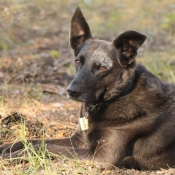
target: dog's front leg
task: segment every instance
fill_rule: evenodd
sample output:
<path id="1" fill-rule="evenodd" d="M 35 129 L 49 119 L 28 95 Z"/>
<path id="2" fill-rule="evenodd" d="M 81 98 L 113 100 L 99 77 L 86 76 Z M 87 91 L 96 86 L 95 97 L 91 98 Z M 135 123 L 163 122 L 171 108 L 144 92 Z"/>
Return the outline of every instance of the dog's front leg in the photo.
<path id="1" fill-rule="evenodd" d="M 25 149 L 24 148 L 26 143 L 27 146 L 30 144 L 31 144 L 36 147 L 35 148 L 37 151 L 37 147 L 38 147 L 42 144 L 50 144 L 63 146 L 68 147 L 75 147 L 77 148 L 81 146 L 82 145 L 82 141 L 81 134 L 82 133 L 76 132 L 70 137 L 60 139 L 56 139 L 46 140 L 45 141 L 41 140 L 28 140 L 27 143 L 21 142 L 23 141 L 19 141 L 15 143 L 5 145 L 0 147 L 0 156 L 6 157 L 13 153 L 17 151 L 24 151 L 21 149 Z M 15 153 L 14 155 L 16 155 Z"/>
<path id="2" fill-rule="evenodd" d="M 47 144 L 47 150 L 51 153 L 52 153 L 56 155 L 62 155 L 70 158 L 79 159 L 84 159 L 88 160 L 92 159 L 92 155 L 90 151 L 87 149 L 78 148 L 72 147 L 68 147 L 60 146 L 52 144 Z"/>
<path id="3" fill-rule="evenodd" d="M 79 131 L 75 131 L 72 135 L 72 136 L 67 138 L 57 139 L 45 140 L 46 145 L 47 144 L 51 144 L 63 146 L 68 147 L 73 147 L 77 148 L 82 147 L 84 143 L 82 135 L 82 134 L 81 130 L 79 133 Z"/>
<path id="4" fill-rule="evenodd" d="M 79 159 L 83 159 L 90 160 L 92 157 L 89 150 L 88 149 L 84 149 L 71 147 L 67 147 L 53 144 L 49 143 L 48 144 L 42 145 L 41 146 L 37 145 L 33 145 L 33 147 L 31 149 L 25 148 L 17 151 L 4 154 L 4 157 L 7 158 L 16 158 L 13 160 L 17 160 L 15 161 L 20 162 L 21 160 L 25 160 L 25 156 L 29 154 L 30 151 L 30 154 L 35 155 L 37 153 L 41 154 L 40 153 L 44 152 L 46 157 L 52 157 L 63 156 L 70 158 Z"/>

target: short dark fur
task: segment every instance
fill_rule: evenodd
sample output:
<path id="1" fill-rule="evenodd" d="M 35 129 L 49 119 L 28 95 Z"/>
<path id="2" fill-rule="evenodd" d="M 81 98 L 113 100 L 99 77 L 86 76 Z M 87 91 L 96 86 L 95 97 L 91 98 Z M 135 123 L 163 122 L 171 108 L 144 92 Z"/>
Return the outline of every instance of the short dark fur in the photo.
<path id="1" fill-rule="evenodd" d="M 137 54 L 137 49 L 142 45 L 146 38 L 144 35 L 134 31 L 129 31 L 125 32 L 116 38 L 113 42 L 109 42 L 101 40 L 93 39 L 90 29 L 80 9 L 78 7 L 74 14 L 71 22 L 70 37 L 70 43 L 75 55 L 75 65 L 77 72 L 75 77 L 68 87 L 68 93 L 72 99 L 83 102 L 82 105 L 80 117 L 84 117 L 86 112 L 88 112 L 89 130 L 81 131 L 79 124 L 77 129 L 70 138 L 57 139 L 53 140 L 46 140 L 48 150 L 53 153 L 65 155 L 71 157 L 75 154 L 78 158 L 94 160 L 104 163 L 110 167 L 111 164 L 120 167 L 143 169 L 156 169 L 172 167 L 175 165 L 175 93 L 174 86 L 163 82 L 140 65 L 136 64 L 135 58 Z M 7 150 L 7 146 L 0 147 L 0 153 L 8 157 L 12 151 L 12 157 L 19 156 L 24 144 L 18 142 L 10 147 L 12 148 Z M 34 144 L 36 151 L 41 141 L 37 140 L 28 140 Z"/>

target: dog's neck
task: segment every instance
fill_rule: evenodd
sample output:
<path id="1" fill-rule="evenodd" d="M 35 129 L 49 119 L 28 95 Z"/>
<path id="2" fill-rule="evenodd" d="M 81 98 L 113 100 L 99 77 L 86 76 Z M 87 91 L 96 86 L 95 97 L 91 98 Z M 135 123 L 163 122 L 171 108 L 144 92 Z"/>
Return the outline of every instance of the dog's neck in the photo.
<path id="1" fill-rule="evenodd" d="M 108 101 L 99 100 L 94 103 L 85 103 L 85 110 L 88 112 L 92 112 L 100 110 L 103 106 L 104 109 L 104 107 L 109 105 L 109 104 L 117 99 L 126 95 L 131 92 L 132 88 L 133 89 L 135 77 L 135 73 L 134 71 L 130 84 L 118 95 L 120 96 L 115 97 Z"/>
<path id="2" fill-rule="evenodd" d="M 126 86 L 126 88 L 122 91 L 118 97 L 121 97 L 126 95 L 131 92 L 132 88 L 133 89 L 135 77 L 135 71 L 134 71 L 130 84 Z"/>

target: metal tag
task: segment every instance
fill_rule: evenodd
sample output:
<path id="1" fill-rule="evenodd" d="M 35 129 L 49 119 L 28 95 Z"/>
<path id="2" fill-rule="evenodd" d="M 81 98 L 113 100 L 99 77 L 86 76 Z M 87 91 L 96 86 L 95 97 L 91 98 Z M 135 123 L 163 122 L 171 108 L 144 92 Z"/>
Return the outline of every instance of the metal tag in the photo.
<path id="1" fill-rule="evenodd" d="M 88 121 L 87 117 L 83 117 L 79 119 L 79 123 L 80 123 L 81 130 L 83 130 L 83 131 L 88 129 L 89 127 Z"/>

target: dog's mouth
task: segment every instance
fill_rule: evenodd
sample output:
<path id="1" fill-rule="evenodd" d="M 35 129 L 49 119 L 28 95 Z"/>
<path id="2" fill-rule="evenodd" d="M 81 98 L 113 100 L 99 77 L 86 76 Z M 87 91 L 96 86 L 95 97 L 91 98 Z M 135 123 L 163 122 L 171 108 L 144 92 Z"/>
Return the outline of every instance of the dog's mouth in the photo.
<path id="1" fill-rule="evenodd" d="M 92 98 L 87 99 L 89 98 L 85 98 L 81 96 L 77 96 L 75 97 L 76 96 L 71 96 L 68 94 L 67 93 L 67 98 L 75 101 L 82 102 L 95 104 L 97 100 Z"/>
<path id="2" fill-rule="evenodd" d="M 104 101 L 104 95 L 105 91 L 102 89 L 98 91 L 95 92 L 97 93 L 93 93 L 89 91 L 88 92 L 80 93 L 72 93 L 71 91 L 71 94 L 68 90 L 67 97 L 69 99 L 71 99 L 75 101 L 88 103 L 92 105 L 92 106 L 96 106 L 100 103 L 102 102 L 100 101 Z"/>
<path id="3" fill-rule="evenodd" d="M 86 104 L 85 107 L 86 105 L 86 110 L 90 112 L 99 110 L 100 108 L 106 104 L 103 98 L 104 98 L 104 94 L 101 94 L 97 95 L 94 97 L 86 96 L 84 93 L 84 96 L 82 95 L 74 97 L 76 96 L 70 96 L 68 92 L 67 96 L 69 99 L 80 102 L 84 102 Z"/>
<path id="4" fill-rule="evenodd" d="M 105 102 L 104 101 L 100 99 L 93 101 L 83 99 L 79 98 L 68 97 L 71 99 L 75 101 L 82 102 L 86 104 L 85 107 L 86 105 L 86 109 L 89 113 L 90 112 L 98 110 L 103 106 L 104 106 Z"/>
<path id="5" fill-rule="evenodd" d="M 87 101 L 80 98 L 74 97 L 73 97 L 68 94 L 67 93 L 67 98 L 75 101 L 81 102 L 85 102 Z"/>

